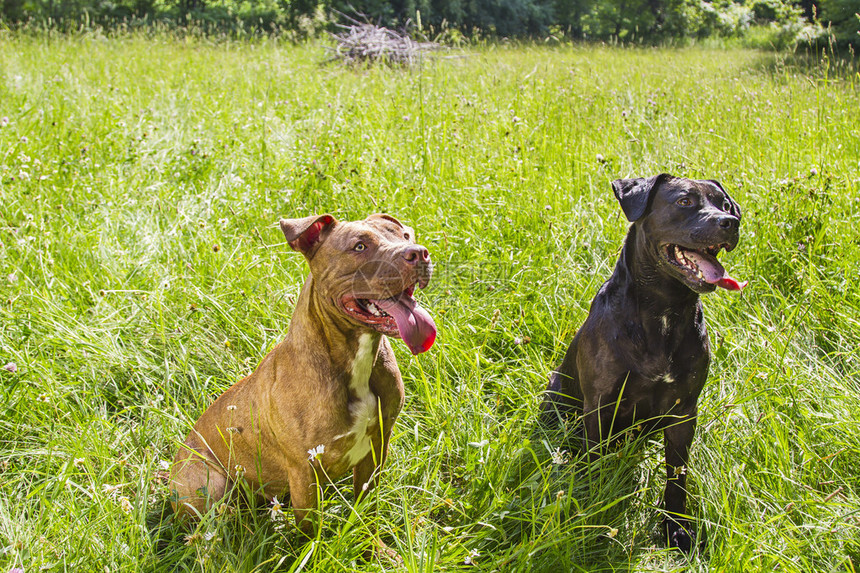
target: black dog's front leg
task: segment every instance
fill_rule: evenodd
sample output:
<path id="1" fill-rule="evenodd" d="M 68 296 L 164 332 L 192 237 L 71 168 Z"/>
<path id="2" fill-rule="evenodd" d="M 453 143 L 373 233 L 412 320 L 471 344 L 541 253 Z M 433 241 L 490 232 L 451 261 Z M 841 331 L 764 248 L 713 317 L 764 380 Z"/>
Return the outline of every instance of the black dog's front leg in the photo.
<path id="1" fill-rule="evenodd" d="M 667 481 L 664 496 L 664 506 L 668 515 L 663 524 L 667 547 L 677 547 L 686 553 L 690 552 L 695 543 L 695 534 L 686 516 L 686 476 L 689 451 L 692 442 L 696 424 L 695 412 L 687 421 L 679 421 L 664 429 Z"/>

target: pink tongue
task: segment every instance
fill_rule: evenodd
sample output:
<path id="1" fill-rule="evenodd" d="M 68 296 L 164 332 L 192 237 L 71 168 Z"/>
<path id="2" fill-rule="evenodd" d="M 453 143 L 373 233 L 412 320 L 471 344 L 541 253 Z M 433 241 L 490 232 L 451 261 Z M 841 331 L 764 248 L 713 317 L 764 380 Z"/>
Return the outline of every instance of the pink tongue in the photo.
<path id="1" fill-rule="evenodd" d="M 435 340 L 437 332 L 434 321 L 426 311 L 410 296 L 405 293 L 388 299 L 373 301 L 376 305 L 395 319 L 401 337 L 414 355 L 424 352 L 431 348 Z"/>
<path id="2" fill-rule="evenodd" d="M 727 290 L 740 291 L 748 284 L 748 280 L 741 283 L 729 275 L 716 258 L 701 252 L 691 251 L 684 251 L 684 256 L 689 260 L 696 264 L 703 275 L 705 282 L 716 285 Z"/>
<path id="3" fill-rule="evenodd" d="M 716 282 L 717 286 L 729 290 L 739 291 L 746 287 L 749 281 L 745 281 L 740 283 L 735 279 L 727 275 Z"/>

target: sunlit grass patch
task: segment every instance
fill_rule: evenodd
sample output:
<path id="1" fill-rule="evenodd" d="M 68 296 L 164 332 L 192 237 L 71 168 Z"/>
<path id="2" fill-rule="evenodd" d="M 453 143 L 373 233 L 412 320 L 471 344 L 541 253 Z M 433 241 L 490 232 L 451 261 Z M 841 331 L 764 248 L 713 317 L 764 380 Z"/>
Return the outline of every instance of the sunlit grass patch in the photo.
<path id="1" fill-rule="evenodd" d="M 399 571 L 447 571 L 471 566 L 486 571 L 699 570 L 853 570 L 860 555 L 858 370 L 860 117 L 856 75 L 796 65 L 786 56 L 739 50 L 486 46 L 410 70 L 318 66 L 325 53 L 319 44 L 177 42 L 166 38 L 45 38 L 0 35 L 0 133 L 0 367 L 0 420 L 0 567 L 126 571 L 381 570 L 383 565 L 359 560 L 374 528 L 404 559 Z M 226 503 L 190 531 L 172 523 L 162 471 L 191 425 L 215 397 L 250 370 L 284 335 L 307 266 L 283 242 L 277 218 L 327 212 L 347 220 L 386 210 L 414 227 L 436 263 L 435 279 L 421 297 L 441 330 L 434 350 L 415 358 L 394 342 L 408 394 L 376 497 L 378 516 L 353 503 L 348 479 L 324 490 L 320 536 L 309 544 L 290 526 L 271 520 L 271 506 Z M 627 225 L 608 187 L 613 178 L 664 172 L 720 180 L 744 209 L 740 248 L 721 257 L 734 276 L 752 281 L 742 295 L 719 293 L 704 297 L 714 355 L 691 462 L 691 512 L 708 539 L 704 551 L 688 558 L 663 549 L 657 533 L 663 484 L 660 442 L 629 443 L 591 469 L 569 442 L 534 427 L 541 392 L 615 261 Z"/>

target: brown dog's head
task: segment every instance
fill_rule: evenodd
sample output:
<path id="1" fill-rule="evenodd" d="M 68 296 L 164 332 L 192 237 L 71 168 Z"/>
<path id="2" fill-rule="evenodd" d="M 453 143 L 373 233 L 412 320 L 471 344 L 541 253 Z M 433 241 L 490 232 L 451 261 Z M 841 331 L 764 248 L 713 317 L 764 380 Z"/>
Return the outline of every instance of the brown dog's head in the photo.
<path id="1" fill-rule="evenodd" d="M 363 221 L 339 222 L 327 214 L 296 219 L 281 219 L 280 226 L 290 246 L 304 255 L 309 263 L 315 286 L 321 296 L 330 302 L 352 322 L 390 336 L 402 338 L 414 355 L 428 350 L 435 341 L 436 327 L 431 317 L 412 297 L 416 285 L 423 289 L 429 282 L 432 272 L 432 263 L 427 249 L 415 243 L 415 232 L 390 215 L 374 214 Z"/>
<path id="2" fill-rule="evenodd" d="M 648 249 L 660 268 L 698 293 L 711 292 L 718 286 L 730 290 L 741 290 L 746 286 L 730 276 L 716 258 L 722 249 L 733 251 L 739 240 L 740 208 L 718 182 L 713 180 L 694 180 L 661 174 L 648 178 L 619 179 L 612 183 L 613 190 L 628 220 L 638 226 Z"/>

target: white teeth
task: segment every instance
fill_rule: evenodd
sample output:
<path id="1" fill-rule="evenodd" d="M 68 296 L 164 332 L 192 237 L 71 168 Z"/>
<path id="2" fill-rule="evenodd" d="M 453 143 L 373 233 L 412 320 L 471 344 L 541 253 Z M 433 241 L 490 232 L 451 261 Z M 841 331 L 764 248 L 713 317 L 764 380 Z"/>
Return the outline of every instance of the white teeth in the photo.
<path id="1" fill-rule="evenodd" d="M 375 316 L 380 317 L 382 316 L 382 312 L 378 309 L 374 303 L 370 302 L 366 305 L 366 306 L 369 312 Z"/>
<path id="2" fill-rule="evenodd" d="M 677 263 L 688 271 L 693 273 L 699 279 L 703 279 L 703 272 L 699 269 L 697 264 L 687 258 L 678 245 L 674 245 L 674 254 Z"/>
<path id="3" fill-rule="evenodd" d="M 689 263 L 683 252 L 677 245 L 674 248 L 676 260 L 682 265 L 686 266 Z"/>

